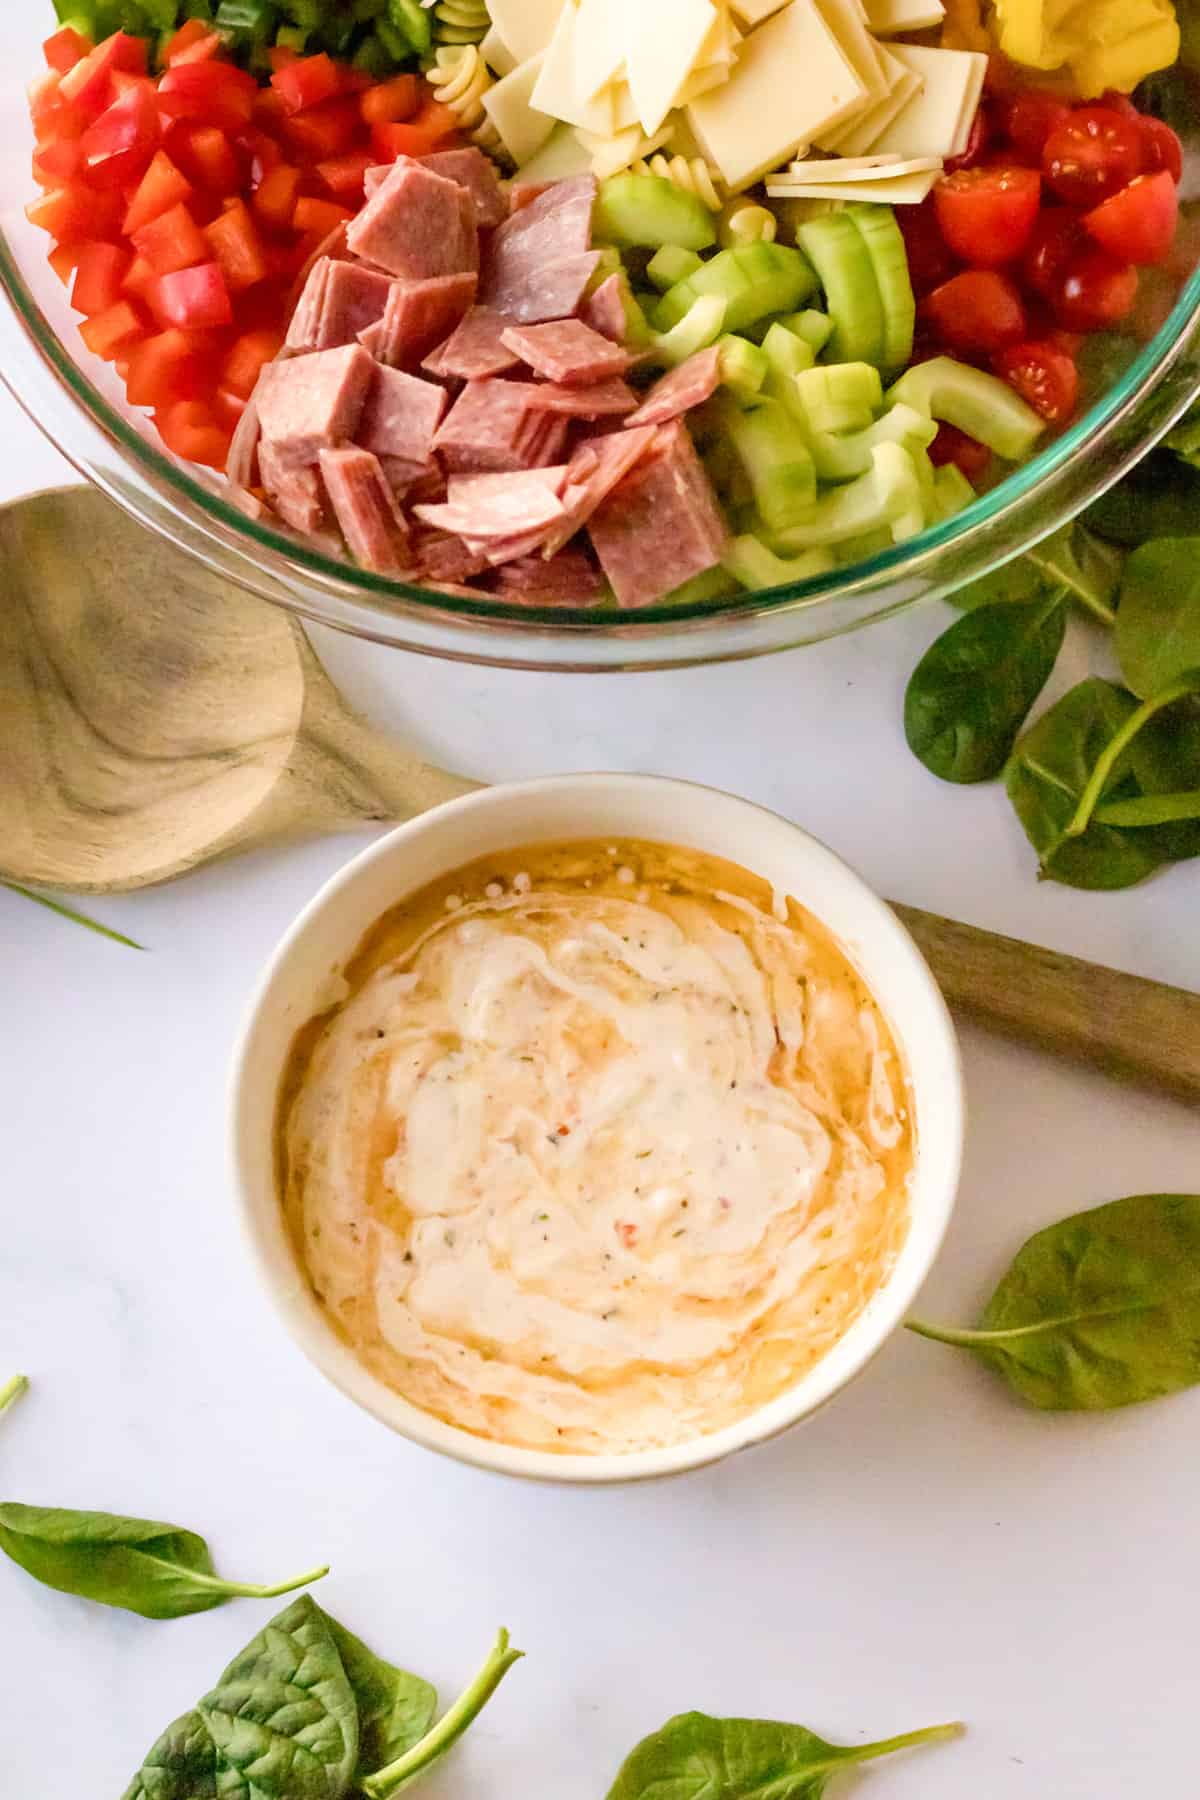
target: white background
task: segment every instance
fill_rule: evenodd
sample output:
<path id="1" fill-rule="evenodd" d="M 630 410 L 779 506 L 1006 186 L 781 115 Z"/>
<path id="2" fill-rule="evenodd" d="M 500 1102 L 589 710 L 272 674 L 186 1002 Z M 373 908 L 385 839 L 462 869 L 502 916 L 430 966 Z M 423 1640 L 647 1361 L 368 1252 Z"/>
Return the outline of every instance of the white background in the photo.
<path id="1" fill-rule="evenodd" d="M 320 1599 L 385 1654 L 456 1692 L 504 1622 L 528 1653 L 453 1762 L 427 1784 L 430 1800 L 601 1800 L 624 1752 L 683 1708 L 790 1718 L 847 1742 L 961 1716 L 971 1727 L 963 1742 L 873 1769 L 861 1789 L 884 1800 L 1114 1800 L 1194 1792 L 1200 1533 L 1195 1529 L 1200 1393 L 1095 1418 L 1032 1414 L 962 1355 L 900 1334 L 854 1388 L 805 1428 L 724 1466 L 659 1485 L 587 1493 L 518 1485 L 440 1461 L 390 1435 L 323 1384 L 285 1337 L 256 1285 L 238 1230 L 225 1163 L 224 1089 L 230 1048 L 261 962 L 303 902 L 356 846 L 348 839 L 247 858 L 163 890 L 93 908 L 149 947 L 138 956 L 0 891 L 0 1247 L 0 1375 L 26 1368 L 36 1388 L 1 1428 L 0 1477 L 4 1497 L 170 1518 L 208 1534 L 224 1572 L 266 1582 L 329 1559 Z M 1000 791 L 941 787 L 906 753 L 898 721 L 906 672 L 950 614 L 938 607 L 826 647 L 737 667 L 642 677 L 542 677 L 453 668 L 321 634 L 316 644 L 337 679 L 379 722 L 407 730 L 432 757 L 485 780 L 601 766 L 697 777 L 771 804 L 814 830 L 891 896 L 1162 979 L 1200 988 L 1199 870 L 1185 866 L 1125 895 L 1088 896 L 1036 883 L 1032 856 Z M 927 1316 L 969 1322 L 1024 1236 L 1063 1214 L 1126 1193 L 1200 1188 L 1196 1115 L 967 1030 L 968 1150 L 959 1213 L 921 1304 Z M 16 1800 L 116 1800 L 158 1730 L 196 1698 L 273 1610 L 247 1601 L 196 1619 L 156 1625 L 52 1593 L 0 1566 L 1 1793 Z M 72 477 L 6 397 L 0 395 L 0 498 Z M 5 17 L 0 52 L 29 33 Z"/>

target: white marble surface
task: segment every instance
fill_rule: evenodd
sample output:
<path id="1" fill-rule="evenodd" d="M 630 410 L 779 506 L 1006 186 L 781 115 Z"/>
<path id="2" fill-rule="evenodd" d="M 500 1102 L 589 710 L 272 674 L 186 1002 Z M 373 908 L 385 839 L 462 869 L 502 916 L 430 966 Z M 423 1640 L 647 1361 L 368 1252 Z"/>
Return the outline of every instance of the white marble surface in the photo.
<path id="1" fill-rule="evenodd" d="M 354 847 L 348 839 L 254 858 L 94 910 L 149 946 L 139 957 L 0 892 L 3 1249 L 0 1253 L 0 1373 L 27 1368 L 36 1390 L 4 1423 L 0 1462 L 6 1496 L 171 1517 L 206 1532 L 227 1571 L 265 1581 L 326 1558 L 335 1566 L 319 1597 L 381 1650 L 455 1691 L 504 1621 L 529 1654 L 430 1795 L 598 1800 L 625 1750 L 674 1711 L 692 1707 L 797 1719 L 847 1741 L 962 1716 L 971 1730 L 962 1744 L 875 1769 L 862 1790 L 892 1800 L 1079 1800 L 1191 1793 L 1195 1780 L 1196 1447 L 1200 1394 L 1096 1419 L 1031 1415 L 957 1354 L 900 1335 L 857 1386 L 806 1428 L 730 1464 L 664 1485 L 592 1493 L 523 1487 L 435 1460 L 357 1414 L 300 1360 L 256 1287 L 234 1214 L 224 1154 L 224 1085 L 230 1046 L 260 962 L 301 904 Z M 486 779 L 601 765 L 694 776 L 769 802 L 814 829 L 891 895 L 1159 977 L 1200 987 L 1196 868 L 1176 870 L 1135 893 L 1095 898 L 1036 883 L 1030 854 L 999 792 L 941 788 L 906 753 L 897 721 L 904 676 L 943 618 L 934 612 L 761 664 L 661 676 L 549 679 L 436 665 L 322 635 L 317 644 L 335 675 L 380 721 L 407 727 L 434 756 Z M 970 1032 L 964 1035 L 971 1121 L 960 1212 L 922 1303 L 930 1315 L 967 1318 L 1026 1233 L 1066 1212 L 1129 1192 L 1197 1187 L 1200 1145 L 1195 1116 Z M 117 1795 L 150 1741 L 269 1615 L 249 1602 L 179 1624 L 151 1624 L 47 1592 L 6 1564 L 0 1568 L 3 1792 L 25 1800 Z M 6 397 L 0 397 L 0 496 L 71 477 Z"/>

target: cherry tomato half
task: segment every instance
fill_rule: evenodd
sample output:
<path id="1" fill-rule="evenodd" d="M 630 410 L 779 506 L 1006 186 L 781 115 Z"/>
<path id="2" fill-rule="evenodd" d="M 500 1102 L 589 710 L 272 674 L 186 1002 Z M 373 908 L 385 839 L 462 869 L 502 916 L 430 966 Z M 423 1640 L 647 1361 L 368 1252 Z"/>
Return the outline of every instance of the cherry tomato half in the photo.
<path id="1" fill-rule="evenodd" d="M 1142 140 L 1140 123 L 1110 108 L 1099 106 L 1076 107 L 1066 122 L 1051 132 L 1043 148 L 1042 167 L 1048 185 L 1060 198 L 1072 204 L 1093 205 L 1120 189 L 1142 170 Z"/>
<path id="2" fill-rule="evenodd" d="M 1047 341 L 1026 341 L 1006 347 L 994 360 L 995 371 L 1041 416 L 1051 423 L 1062 423 L 1071 415 L 1077 402 L 1079 383 L 1078 373 L 1073 360 L 1064 350 Z"/>
<path id="3" fill-rule="evenodd" d="M 1174 241 L 1178 218 L 1178 196 L 1174 181 L 1168 172 L 1161 170 L 1153 174 L 1136 177 L 1130 184 L 1086 214 L 1083 223 L 1090 235 L 1117 260 L 1141 266 L 1163 263 L 1168 257 Z"/>
<path id="4" fill-rule="evenodd" d="M 959 170 L 939 180 L 933 191 L 937 220 L 947 245 L 962 260 L 978 268 L 995 268 L 1018 257 L 1026 245 L 1038 214 L 1042 179 L 1036 171 L 1016 166 L 991 166 Z"/>
<path id="5" fill-rule="evenodd" d="M 1022 260 L 1022 274 L 1029 288 L 1044 299 L 1051 300 L 1058 294 L 1067 265 L 1073 256 L 1086 245 L 1081 223 L 1082 215 L 1071 208 L 1043 208 L 1033 227 Z"/>
<path id="6" fill-rule="evenodd" d="M 994 270 L 970 270 L 954 277 L 934 290 L 922 303 L 921 316 L 947 347 L 964 353 L 989 355 L 1026 336 L 1026 318 L 1021 296 L 1011 280 Z"/>
<path id="7" fill-rule="evenodd" d="M 1040 166 L 1043 151 L 1049 135 L 1070 119 L 1070 107 L 1053 95 L 1037 90 L 1026 90 L 1015 95 L 1008 101 L 1005 116 L 1005 131 L 1019 157 L 1034 166 Z"/>
<path id="8" fill-rule="evenodd" d="M 1053 305 L 1058 322 L 1068 330 L 1086 332 L 1108 329 L 1126 317 L 1134 305 L 1139 278 L 1135 268 L 1118 260 L 1097 246 L 1080 251 L 1069 260 Z"/>
<path id="9" fill-rule="evenodd" d="M 1142 117 L 1140 122 L 1143 156 L 1143 170 L 1149 174 L 1164 169 L 1177 184 L 1182 179 L 1183 165 L 1182 143 L 1172 128 L 1164 122 L 1150 117 Z"/>
<path id="10" fill-rule="evenodd" d="M 917 205 L 902 206 L 895 208 L 895 215 L 904 239 L 911 283 L 915 294 L 919 297 L 931 291 L 955 272 L 956 262 L 945 243 L 936 212 L 934 198 L 932 194 Z"/>
<path id="11" fill-rule="evenodd" d="M 954 464 L 968 480 L 973 482 L 983 474 L 991 460 L 991 452 L 987 446 L 950 424 L 942 423 L 929 447 L 929 456 L 935 467 Z"/>

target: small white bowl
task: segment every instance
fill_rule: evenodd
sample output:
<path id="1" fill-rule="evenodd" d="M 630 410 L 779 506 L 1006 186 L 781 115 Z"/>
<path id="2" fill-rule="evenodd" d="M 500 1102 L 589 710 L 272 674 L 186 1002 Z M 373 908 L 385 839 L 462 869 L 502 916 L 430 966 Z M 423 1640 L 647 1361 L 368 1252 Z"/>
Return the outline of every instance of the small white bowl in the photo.
<path id="1" fill-rule="evenodd" d="M 270 958 L 233 1063 L 232 1128 L 236 1186 L 260 1272 L 289 1332 L 313 1362 L 342 1392 L 395 1431 L 424 1446 L 488 1470 L 539 1479 L 595 1484 L 667 1475 L 701 1466 L 766 1439 L 813 1413 L 860 1372 L 903 1318 L 939 1251 L 955 1200 L 965 1124 L 958 1044 L 944 1001 L 923 958 L 891 910 L 833 853 L 794 824 L 745 800 L 699 785 L 633 774 L 570 775 L 488 788 L 434 809 L 391 832 L 346 865 L 310 902 Z M 834 1348 L 787 1391 L 730 1426 L 667 1448 L 611 1455 L 557 1454 L 492 1442 L 451 1426 L 409 1403 L 369 1372 L 330 1327 L 304 1277 L 286 1231 L 277 1193 L 274 1135 L 278 1086 L 295 1033 L 315 1012 L 368 928 L 406 895 L 482 856 L 539 842 L 627 836 L 676 844 L 737 862 L 803 904 L 830 929 L 862 976 L 889 1021 L 906 1061 L 915 1104 L 916 1144 L 909 1233 L 892 1274 Z"/>

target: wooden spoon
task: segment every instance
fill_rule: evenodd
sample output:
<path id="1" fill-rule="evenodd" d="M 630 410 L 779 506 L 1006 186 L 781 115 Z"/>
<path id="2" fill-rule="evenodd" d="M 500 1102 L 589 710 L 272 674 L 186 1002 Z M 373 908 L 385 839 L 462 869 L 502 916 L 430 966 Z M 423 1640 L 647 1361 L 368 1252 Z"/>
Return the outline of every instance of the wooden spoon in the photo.
<path id="1" fill-rule="evenodd" d="M 118 892 L 160 882 L 234 851 L 359 823 L 399 820 L 467 791 L 475 784 L 437 770 L 403 747 L 383 739 L 346 707 L 290 615 L 236 589 L 140 527 L 93 489 L 74 487 L 36 495 L 0 511 L 0 873 L 15 881 L 79 892 Z M 1200 997 L 903 907 L 896 908 L 925 953 L 952 1006 L 992 1029 L 1194 1102 L 1200 1102 Z"/>

